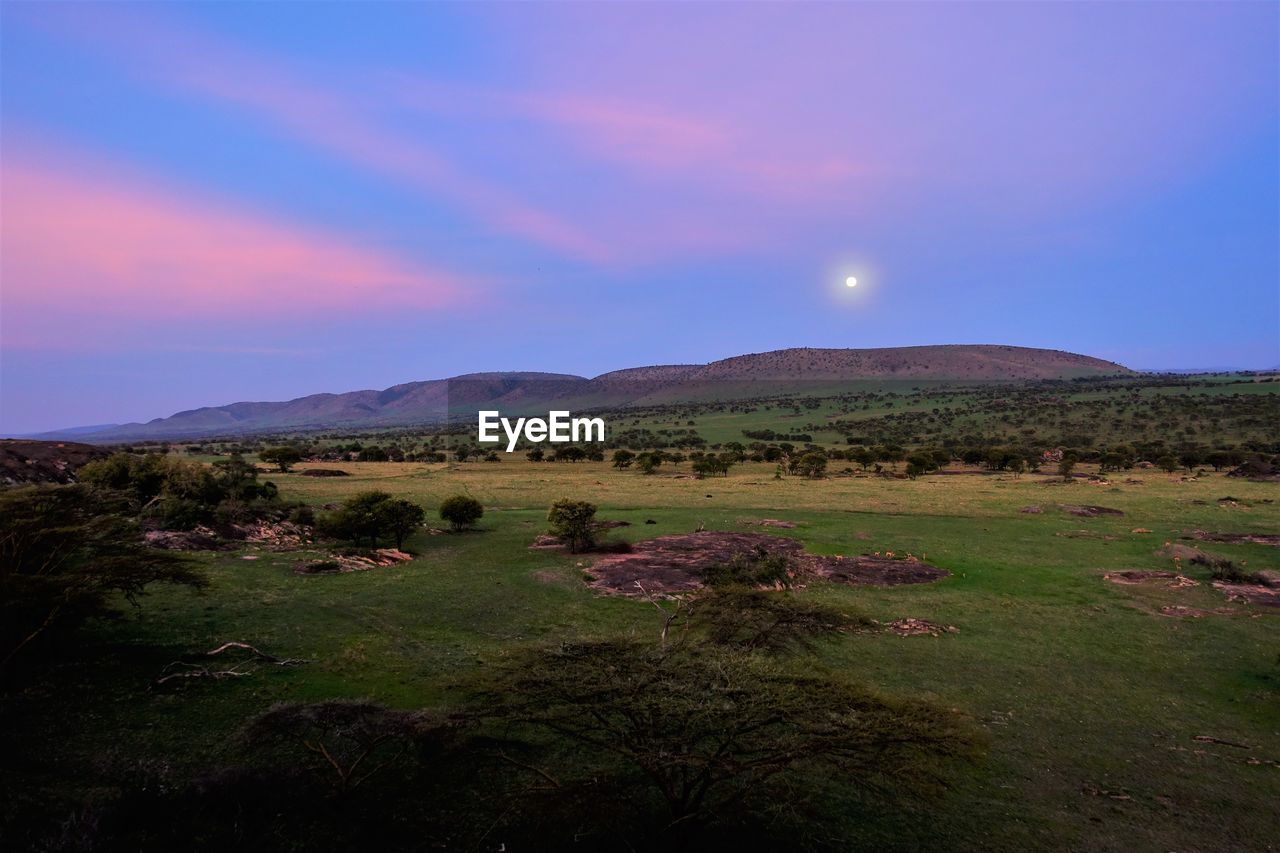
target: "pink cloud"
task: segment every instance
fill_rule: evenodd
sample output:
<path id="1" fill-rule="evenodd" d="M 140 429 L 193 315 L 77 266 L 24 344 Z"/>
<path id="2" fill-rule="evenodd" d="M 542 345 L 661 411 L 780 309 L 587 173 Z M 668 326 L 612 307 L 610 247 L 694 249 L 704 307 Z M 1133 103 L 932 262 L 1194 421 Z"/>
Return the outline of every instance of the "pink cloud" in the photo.
<path id="1" fill-rule="evenodd" d="M 365 305 L 431 309 L 459 303 L 469 284 L 455 275 L 426 269 L 398 257 L 349 242 L 340 235 L 290 223 L 119 174 L 106 177 L 104 168 L 63 154 L 52 155 L 7 141 L 0 179 L 0 199 L 4 214 L 0 226 L 0 276 L 4 283 L 6 346 L 39 344 L 23 331 L 51 325 L 40 319 L 59 312 L 91 313 L 105 317 L 155 319 L 206 317 L 222 320 L 252 312 L 277 312 L 291 316 L 360 309 Z"/>
<path id="2" fill-rule="evenodd" d="M 608 248 L 565 219 L 529 203 L 498 184 L 466 172 L 423 140 L 391 127 L 367 101 L 308 81 L 283 65 L 209 35 L 190 31 L 163 21 L 159 16 L 144 17 L 114 10 L 108 15 L 49 16 L 45 23 L 108 50 L 160 84 L 187 90 L 246 109 L 311 146 L 326 150 L 371 171 L 417 188 L 435 202 L 443 196 L 486 226 L 582 260 L 601 261 L 608 257 Z"/>

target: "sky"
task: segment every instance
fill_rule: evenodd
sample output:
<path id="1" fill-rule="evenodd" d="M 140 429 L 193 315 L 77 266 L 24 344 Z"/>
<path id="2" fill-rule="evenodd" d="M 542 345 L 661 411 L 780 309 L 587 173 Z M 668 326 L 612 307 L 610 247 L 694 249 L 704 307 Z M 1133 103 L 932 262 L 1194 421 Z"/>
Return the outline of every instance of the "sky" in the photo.
<path id="1" fill-rule="evenodd" d="M 1141 368 L 1276 367 L 1280 347 L 1280 3 L 767 4 L 49 3 L 0 3 L 0 434 L 151 419 L 198 406 L 372 388 L 475 371 L 536 370 L 592 375 L 634 365 L 690 363 L 793 346 L 868 347 L 949 343 L 997 343 L 1071 350 Z"/>

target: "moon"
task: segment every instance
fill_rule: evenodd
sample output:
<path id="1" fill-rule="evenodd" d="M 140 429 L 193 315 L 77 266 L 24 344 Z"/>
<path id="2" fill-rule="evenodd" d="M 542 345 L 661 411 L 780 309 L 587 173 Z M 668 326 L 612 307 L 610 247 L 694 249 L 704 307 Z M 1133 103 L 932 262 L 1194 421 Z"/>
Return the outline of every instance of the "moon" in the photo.
<path id="1" fill-rule="evenodd" d="M 845 281 L 846 286 L 851 288 L 856 287 L 857 283 L 857 278 L 853 276 L 848 276 Z"/>

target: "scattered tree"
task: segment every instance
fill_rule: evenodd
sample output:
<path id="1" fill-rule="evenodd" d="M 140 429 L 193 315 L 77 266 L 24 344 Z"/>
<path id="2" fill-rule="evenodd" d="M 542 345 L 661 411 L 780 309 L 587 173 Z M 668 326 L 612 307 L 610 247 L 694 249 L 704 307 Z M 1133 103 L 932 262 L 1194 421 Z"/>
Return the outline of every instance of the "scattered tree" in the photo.
<path id="1" fill-rule="evenodd" d="M 289 471 L 291 466 L 301 461 L 304 456 L 297 447 L 285 446 L 266 448 L 258 453 L 258 458 L 265 463 L 277 465 L 279 472 L 284 473 Z"/>
<path id="2" fill-rule="evenodd" d="M 595 541 L 594 517 L 598 507 L 590 502 L 561 499 L 551 505 L 548 515 L 551 534 L 557 537 L 573 552 L 578 552 L 591 547 Z"/>
<path id="3" fill-rule="evenodd" d="M 453 530 L 460 531 L 471 528 L 483 515 L 484 511 L 482 503 L 478 500 L 468 495 L 455 495 L 444 500 L 439 507 L 440 518 L 450 524 Z"/>

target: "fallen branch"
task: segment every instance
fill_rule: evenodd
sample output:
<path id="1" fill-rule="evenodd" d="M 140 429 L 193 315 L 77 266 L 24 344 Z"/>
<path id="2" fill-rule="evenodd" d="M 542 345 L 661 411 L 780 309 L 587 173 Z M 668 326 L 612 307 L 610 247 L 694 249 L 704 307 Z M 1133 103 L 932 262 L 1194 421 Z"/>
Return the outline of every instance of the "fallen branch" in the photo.
<path id="1" fill-rule="evenodd" d="M 237 641 L 229 641 L 215 649 L 204 653 L 204 657 L 213 657 L 229 649 L 239 649 L 251 652 L 254 658 L 261 661 L 281 666 L 286 666 L 314 662 L 310 659 L 292 658 L 282 659 L 264 652 L 249 644 Z"/>
<path id="2" fill-rule="evenodd" d="M 1204 735 L 1198 735 L 1191 738 L 1195 741 L 1203 743 L 1211 743 L 1228 746 L 1241 749 L 1250 749 L 1250 746 L 1217 738 L 1212 736 Z"/>
<path id="3" fill-rule="evenodd" d="M 175 662 L 166 666 L 162 672 L 167 673 L 156 679 L 153 683 L 153 687 L 163 685 L 173 680 L 193 678 L 207 678 L 217 680 L 250 675 L 251 673 L 242 671 L 237 667 L 224 670 L 212 670 L 206 667 L 201 667 L 181 662 Z M 176 666 L 186 666 L 191 668 L 186 670 L 170 671 Z"/>

